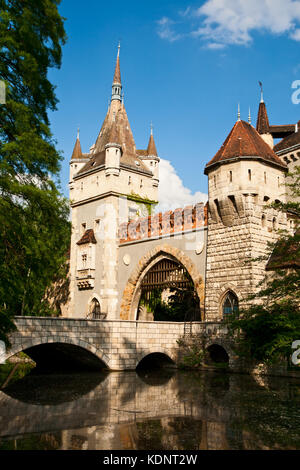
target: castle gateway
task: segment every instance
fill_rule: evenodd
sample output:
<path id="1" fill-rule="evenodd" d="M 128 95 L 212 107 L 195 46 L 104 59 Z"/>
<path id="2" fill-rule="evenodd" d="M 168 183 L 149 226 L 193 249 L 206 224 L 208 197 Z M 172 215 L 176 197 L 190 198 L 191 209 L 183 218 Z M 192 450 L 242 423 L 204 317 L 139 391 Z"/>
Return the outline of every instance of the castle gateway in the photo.
<path id="1" fill-rule="evenodd" d="M 72 230 L 70 272 L 70 301 L 64 313 L 66 317 L 89 319 L 145 321 L 159 320 L 158 307 L 177 297 L 183 299 L 184 310 L 177 319 L 181 321 L 220 321 L 228 314 L 247 304 L 249 294 L 253 294 L 265 274 L 266 262 L 253 260 L 267 252 L 268 243 L 277 239 L 277 229 L 293 230 L 293 222 L 287 215 L 265 206 L 275 201 L 286 201 L 286 174 L 299 158 L 300 140 L 298 125 L 273 126 L 269 124 L 266 107 L 262 96 L 260 102 L 256 129 L 248 122 L 238 119 L 218 152 L 206 165 L 205 172 L 208 178 L 208 202 L 205 206 L 201 203 L 163 213 L 155 213 L 154 208 L 158 201 L 159 171 L 160 162 L 151 128 L 148 147 L 139 151 L 136 147 L 124 104 L 118 51 L 110 105 L 96 141 L 88 153 L 82 153 L 78 134 L 70 164 L 70 197 L 72 212 Z M 273 138 L 283 138 L 274 148 Z"/>

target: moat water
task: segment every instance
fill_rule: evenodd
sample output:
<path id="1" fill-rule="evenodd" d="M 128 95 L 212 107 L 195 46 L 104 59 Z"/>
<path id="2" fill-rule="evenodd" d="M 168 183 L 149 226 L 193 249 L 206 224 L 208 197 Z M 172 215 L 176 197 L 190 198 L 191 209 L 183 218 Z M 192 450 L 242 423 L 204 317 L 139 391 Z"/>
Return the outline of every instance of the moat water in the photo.
<path id="1" fill-rule="evenodd" d="M 73 450 L 120 450 L 127 449 L 147 450 L 282 449 L 300 449 L 300 381 L 296 379 L 270 378 L 255 379 L 246 375 L 204 372 L 200 373 L 176 371 L 164 369 L 155 371 L 100 373 L 82 373 L 42 375 L 31 374 L 5 388 L 0 394 L 0 450 L 9 449 L 52 450 L 56 449 Z"/>

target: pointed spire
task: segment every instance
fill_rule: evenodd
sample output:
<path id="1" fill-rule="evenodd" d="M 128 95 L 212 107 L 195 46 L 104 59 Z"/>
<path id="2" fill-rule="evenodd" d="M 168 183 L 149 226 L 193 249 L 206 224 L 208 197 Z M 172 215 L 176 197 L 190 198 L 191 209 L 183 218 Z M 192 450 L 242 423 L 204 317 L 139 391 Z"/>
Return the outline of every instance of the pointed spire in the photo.
<path id="1" fill-rule="evenodd" d="M 156 147 L 153 135 L 153 126 L 151 121 L 150 132 L 150 137 L 147 149 L 147 153 L 149 156 L 153 156 L 157 157 L 158 156 Z"/>
<path id="2" fill-rule="evenodd" d="M 79 136 L 79 128 L 78 126 L 77 132 L 77 136 L 73 151 L 72 155 L 71 160 L 75 159 L 79 159 L 82 158 L 82 153 L 80 141 Z"/>
<path id="3" fill-rule="evenodd" d="M 122 87 L 121 83 L 120 62 L 119 58 L 120 50 L 120 42 L 118 45 L 118 49 L 116 65 L 114 75 L 112 87 L 112 94 L 111 101 L 115 100 L 122 101 Z"/>
<path id="4" fill-rule="evenodd" d="M 242 120 L 239 118 L 241 118 L 240 111 L 240 105 L 238 102 L 238 108 L 237 121 L 238 121 Z"/>
<path id="5" fill-rule="evenodd" d="M 266 108 L 266 105 L 264 101 L 260 101 L 257 119 L 256 129 L 259 134 L 267 134 L 270 132 L 270 128 L 268 116 Z"/>
<path id="6" fill-rule="evenodd" d="M 263 95 L 263 86 L 261 81 L 259 81 L 259 85 L 261 89 L 261 99 L 260 103 L 263 103 L 264 102 Z"/>
<path id="7" fill-rule="evenodd" d="M 114 76 L 113 83 L 116 83 L 121 84 L 121 79 L 120 66 L 120 62 L 119 58 L 120 54 L 120 43 L 119 41 L 118 48 L 117 59 L 116 64 Z"/>
<path id="8" fill-rule="evenodd" d="M 251 124 L 251 112 L 250 107 L 249 105 L 249 109 L 248 120 L 249 124 Z"/>

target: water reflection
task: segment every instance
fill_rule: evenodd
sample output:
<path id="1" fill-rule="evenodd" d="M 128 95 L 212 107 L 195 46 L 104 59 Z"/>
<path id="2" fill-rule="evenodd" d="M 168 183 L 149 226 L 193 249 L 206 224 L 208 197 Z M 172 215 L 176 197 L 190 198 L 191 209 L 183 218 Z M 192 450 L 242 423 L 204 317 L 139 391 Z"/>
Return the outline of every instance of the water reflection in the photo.
<path id="1" fill-rule="evenodd" d="M 265 379 L 264 387 L 248 376 L 206 373 L 179 372 L 165 370 L 161 371 L 128 372 L 103 374 L 99 373 L 43 376 L 29 376 L 0 392 L 0 449 L 130 449 L 173 450 L 237 449 L 300 449 L 300 410 L 300 382 L 292 379 Z"/>

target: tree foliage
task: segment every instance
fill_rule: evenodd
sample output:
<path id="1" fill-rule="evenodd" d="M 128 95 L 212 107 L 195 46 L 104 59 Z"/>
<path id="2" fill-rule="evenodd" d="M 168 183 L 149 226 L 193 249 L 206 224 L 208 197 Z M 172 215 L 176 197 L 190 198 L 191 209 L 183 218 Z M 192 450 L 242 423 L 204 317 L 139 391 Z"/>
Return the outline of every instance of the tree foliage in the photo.
<path id="1" fill-rule="evenodd" d="M 68 220 L 68 205 L 66 199 L 62 198 L 57 187 L 61 156 L 57 151 L 49 126 L 48 110 L 56 110 L 57 100 L 54 86 L 48 79 L 49 67 L 60 67 L 62 54 L 61 47 L 65 42 L 64 20 L 58 12 L 59 0 L 0 0 L 0 78 L 6 84 L 6 103 L 0 106 L 0 280 L 0 338 L 7 341 L 7 334 L 13 327 L 13 315 L 42 315 L 56 313 L 51 308 L 45 293 L 53 281 L 65 274 L 66 255 L 69 247 L 70 227 Z"/>

